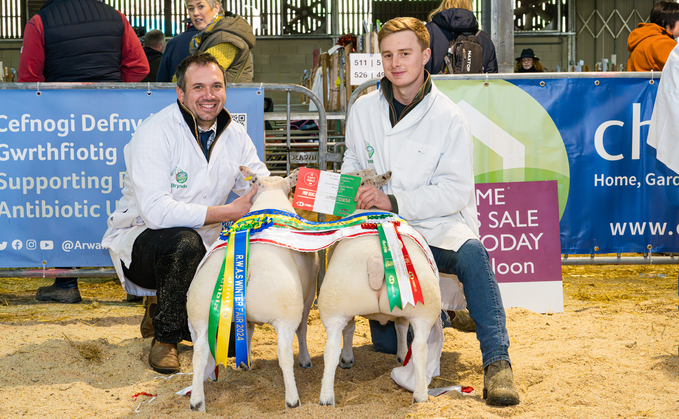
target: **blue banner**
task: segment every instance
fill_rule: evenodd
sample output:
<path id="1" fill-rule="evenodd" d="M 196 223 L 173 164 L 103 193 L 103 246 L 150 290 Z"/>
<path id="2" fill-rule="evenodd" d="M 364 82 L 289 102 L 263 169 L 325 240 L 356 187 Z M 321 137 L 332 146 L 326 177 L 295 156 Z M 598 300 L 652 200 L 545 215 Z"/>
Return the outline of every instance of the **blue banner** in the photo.
<path id="1" fill-rule="evenodd" d="M 570 188 L 566 207 L 560 222 L 563 253 L 576 254 L 582 253 L 665 252 L 679 252 L 679 176 L 655 159 L 655 150 L 646 143 L 647 136 L 658 84 L 645 79 L 601 79 L 596 84 L 594 79 L 570 80 L 549 80 L 549 95 L 541 94 L 544 90 L 537 81 L 519 80 L 512 82 L 533 97 L 547 110 L 561 134 L 568 156 L 570 171 Z"/>
<path id="2" fill-rule="evenodd" d="M 561 251 L 565 254 L 591 254 L 637 252 L 679 252 L 679 176 L 655 159 L 655 150 L 645 143 L 659 81 L 640 78 L 596 78 L 546 79 L 493 80 L 487 85 L 480 81 L 435 80 L 436 86 L 460 106 L 470 121 L 475 144 L 474 167 L 477 183 L 553 180 L 558 181 L 561 239 Z"/>
<path id="3" fill-rule="evenodd" d="M 558 188 L 562 254 L 644 252 L 679 252 L 679 175 L 656 160 L 655 150 L 645 143 L 658 84 L 642 78 L 587 78 L 531 80 L 491 80 L 487 86 L 480 80 L 436 80 L 436 86 L 458 104 L 471 122 L 475 145 L 474 166 L 476 183 L 557 180 Z M 175 90 L 153 90 L 151 96 L 144 90 L 93 89 L 89 90 L 44 90 L 40 95 L 28 90 L 0 90 L 0 268 L 48 266 L 111 266 L 109 254 L 98 245 L 106 227 L 106 220 L 120 196 L 124 171 L 123 150 L 135 129 L 145 118 L 177 100 Z M 238 121 L 245 124 L 263 160 L 264 155 L 263 96 L 258 89 L 228 89 L 226 106 Z"/>
<path id="4" fill-rule="evenodd" d="M 174 89 L 161 90 L 105 89 L 45 90 L 38 92 L 30 90 L 0 90 L 0 268 L 37 267 L 44 263 L 48 267 L 70 267 L 111 266 L 109 252 L 99 246 L 106 228 L 106 221 L 120 198 L 125 169 L 123 150 L 136 128 L 146 118 L 178 100 Z M 263 92 L 254 88 L 227 89 L 226 107 L 233 114 L 234 121 L 245 126 L 256 147 L 260 158 L 264 160 Z"/>

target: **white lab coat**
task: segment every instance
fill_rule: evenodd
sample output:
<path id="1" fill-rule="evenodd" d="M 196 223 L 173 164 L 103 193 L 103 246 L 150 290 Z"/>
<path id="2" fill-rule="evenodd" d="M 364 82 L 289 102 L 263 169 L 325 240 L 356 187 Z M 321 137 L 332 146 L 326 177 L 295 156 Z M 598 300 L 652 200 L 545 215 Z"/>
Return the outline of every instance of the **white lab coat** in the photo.
<path id="1" fill-rule="evenodd" d="M 662 162 L 675 172 L 679 173 L 679 148 L 677 140 L 679 132 L 679 43 L 671 52 L 663 69 L 649 129 L 647 143 L 657 149 L 657 159 Z"/>
<path id="2" fill-rule="evenodd" d="M 127 292 L 137 295 L 154 295 L 156 291 L 142 288 L 125 279 L 120 261 L 130 266 L 132 248 L 135 240 L 146 228 L 159 229 L 177 227 L 191 227 L 199 232 L 207 248 L 217 239 L 222 229 L 221 223 L 204 226 L 208 206 L 223 205 L 231 191 L 239 195 L 246 193 L 250 187 L 240 174 L 239 165 L 247 166 L 260 176 L 268 176 L 269 172 L 257 156 L 255 147 L 245 129 L 239 124 L 232 121 L 215 141 L 208 163 L 198 142 L 183 117 L 179 105 L 175 103 L 148 118 L 137 128 L 130 143 L 125 146 L 124 152 L 127 171 L 124 182 L 123 193 L 116 210 L 108 219 L 108 228 L 102 240 L 102 246 L 110 250 L 112 260 L 122 284 Z"/>
<path id="3" fill-rule="evenodd" d="M 459 107 L 432 85 L 431 92 L 392 128 L 389 118 L 389 103 L 380 89 L 358 99 L 350 111 L 347 122 L 346 141 L 347 149 L 342 167 L 342 173 L 371 168 L 380 174 L 392 170 L 391 181 L 382 189 L 385 193 L 395 195 L 398 205 L 398 213 L 426 238 L 429 245 L 456 251 L 469 239 L 478 238 L 478 218 L 476 209 L 473 167 L 473 146 L 470 125 Z"/>

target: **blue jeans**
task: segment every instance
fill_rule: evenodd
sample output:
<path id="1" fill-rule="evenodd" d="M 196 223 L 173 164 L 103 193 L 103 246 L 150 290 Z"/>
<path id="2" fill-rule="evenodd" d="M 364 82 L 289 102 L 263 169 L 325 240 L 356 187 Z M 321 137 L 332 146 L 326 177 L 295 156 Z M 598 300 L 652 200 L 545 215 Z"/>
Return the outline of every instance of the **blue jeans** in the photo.
<path id="1" fill-rule="evenodd" d="M 491 363 L 501 360 L 510 361 L 508 353 L 509 341 L 506 325 L 506 318 L 500 292 L 496 278 L 491 268 L 488 253 L 479 240 L 471 239 L 461 246 L 457 252 L 430 246 L 431 250 L 440 272 L 456 275 L 464 287 L 464 291 L 470 316 L 475 322 L 477 338 L 480 343 L 484 369 Z"/>

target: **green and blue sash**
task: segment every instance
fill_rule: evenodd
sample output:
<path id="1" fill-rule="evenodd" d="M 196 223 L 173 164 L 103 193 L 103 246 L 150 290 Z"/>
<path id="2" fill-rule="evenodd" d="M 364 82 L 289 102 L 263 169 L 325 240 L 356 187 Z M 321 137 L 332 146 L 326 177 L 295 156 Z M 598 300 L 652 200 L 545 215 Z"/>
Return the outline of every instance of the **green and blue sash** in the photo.
<path id="1" fill-rule="evenodd" d="M 246 295 L 246 287 L 248 263 L 249 239 L 249 230 L 237 231 L 229 237 L 224 259 L 214 291 L 210 308 L 208 331 L 208 338 L 210 349 L 217 365 L 222 364 L 226 366 L 230 336 L 231 320 L 235 317 L 235 329 L 236 365 L 250 368 L 250 359 L 247 346 Z"/>
<path id="2" fill-rule="evenodd" d="M 286 247 L 300 251 L 313 251 L 324 248 L 345 237 L 356 237 L 377 232 L 383 256 L 388 297 L 391 311 L 395 308 L 404 309 L 408 303 L 415 305 L 419 302 L 424 303 L 418 279 L 398 229 L 405 229 L 407 235 L 413 239 L 427 255 L 430 265 L 437 275 L 437 270 L 431 253 L 423 238 L 416 232 L 398 215 L 380 212 L 362 213 L 329 222 L 312 222 L 286 211 L 269 209 L 249 213 L 226 229 L 208 252 L 208 256 L 217 248 L 226 247 L 224 259 L 211 301 L 208 331 L 209 346 L 217 365 L 226 365 L 231 324 L 234 320 L 235 334 L 236 364 L 239 368 L 251 366 L 248 348 L 246 300 L 249 248 L 250 241 L 267 243 Z M 296 234 L 296 244 L 287 243 L 287 236 Z M 307 240 L 315 240 L 311 246 L 294 246 L 300 243 L 307 243 Z M 350 235 L 336 234 L 350 230 Z M 282 232 L 274 235 L 268 232 Z M 286 239 L 281 238 L 284 231 Z"/>
<path id="3" fill-rule="evenodd" d="M 248 265 L 249 247 L 249 234 L 250 230 L 245 230 L 234 233 L 233 237 L 235 250 L 234 255 L 234 292 L 235 332 L 236 366 L 250 368 L 250 361 L 248 346 L 246 312 L 246 292 Z"/>

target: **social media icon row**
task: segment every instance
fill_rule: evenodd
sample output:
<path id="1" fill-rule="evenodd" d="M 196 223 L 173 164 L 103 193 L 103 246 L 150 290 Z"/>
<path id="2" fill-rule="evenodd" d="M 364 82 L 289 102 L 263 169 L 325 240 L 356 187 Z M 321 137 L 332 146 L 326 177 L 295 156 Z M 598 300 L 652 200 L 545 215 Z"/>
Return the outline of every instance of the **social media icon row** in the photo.
<path id="1" fill-rule="evenodd" d="M 42 240 L 38 243 L 35 239 L 29 239 L 25 241 L 25 246 L 27 250 L 36 250 L 39 244 L 40 250 L 54 250 L 54 244 L 52 240 Z M 24 243 L 18 239 L 14 239 L 11 244 L 12 249 L 16 250 L 20 250 L 24 247 Z M 8 244 L 5 240 L 0 243 L 0 251 L 5 250 Z"/>

